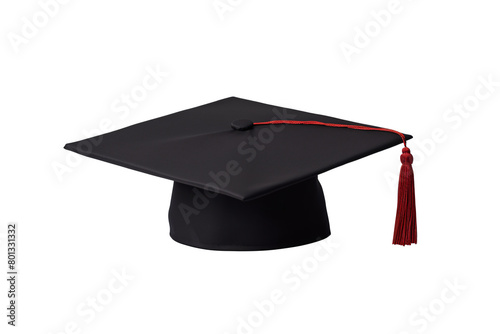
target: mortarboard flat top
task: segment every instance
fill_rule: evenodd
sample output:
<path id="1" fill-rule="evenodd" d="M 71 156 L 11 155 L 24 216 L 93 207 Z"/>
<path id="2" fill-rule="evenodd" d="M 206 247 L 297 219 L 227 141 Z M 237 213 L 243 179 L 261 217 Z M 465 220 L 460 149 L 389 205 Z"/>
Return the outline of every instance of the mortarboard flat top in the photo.
<path id="1" fill-rule="evenodd" d="M 329 235 L 328 221 L 321 188 L 316 175 L 401 143 L 403 138 L 393 133 L 378 131 L 356 131 L 351 129 L 281 124 L 253 125 L 257 123 L 278 120 L 309 121 L 353 125 L 366 125 L 330 117 L 283 108 L 239 98 L 231 97 L 144 122 L 99 136 L 67 144 L 66 149 L 97 159 L 175 181 L 170 212 L 171 235 L 177 241 L 197 247 L 212 249 L 245 250 L 272 249 L 298 245 L 319 240 Z M 411 135 L 404 135 L 407 141 Z"/>

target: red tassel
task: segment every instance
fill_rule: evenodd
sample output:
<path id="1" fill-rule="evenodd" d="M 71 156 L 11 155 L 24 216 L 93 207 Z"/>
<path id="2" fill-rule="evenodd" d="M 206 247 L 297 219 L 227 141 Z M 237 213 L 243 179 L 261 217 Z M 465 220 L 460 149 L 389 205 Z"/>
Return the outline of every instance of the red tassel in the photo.
<path id="1" fill-rule="evenodd" d="M 410 245 L 417 242 L 416 210 L 415 201 L 414 176 L 412 167 L 413 157 L 410 152 L 410 148 L 404 147 L 402 151 L 401 160 L 402 164 L 400 172 L 398 195 L 398 201 L 397 210 L 393 240 L 393 244 L 404 245 Z"/>
<path id="2" fill-rule="evenodd" d="M 413 170 L 411 165 L 413 161 L 413 157 L 410 153 L 410 149 L 406 148 L 406 142 L 405 135 L 400 132 L 394 130 L 382 128 L 377 128 L 359 125 L 338 124 L 332 123 L 326 123 L 315 121 L 274 120 L 270 121 L 253 123 L 253 125 L 278 124 L 300 124 L 319 125 L 340 128 L 348 128 L 357 130 L 378 131 L 382 131 L 394 133 L 400 136 L 404 145 L 403 152 L 401 158 L 402 166 L 400 172 L 398 195 L 398 202 L 396 219 L 393 240 L 393 244 L 406 245 L 410 245 L 417 242 L 416 212 L 415 201 L 414 178 Z"/>

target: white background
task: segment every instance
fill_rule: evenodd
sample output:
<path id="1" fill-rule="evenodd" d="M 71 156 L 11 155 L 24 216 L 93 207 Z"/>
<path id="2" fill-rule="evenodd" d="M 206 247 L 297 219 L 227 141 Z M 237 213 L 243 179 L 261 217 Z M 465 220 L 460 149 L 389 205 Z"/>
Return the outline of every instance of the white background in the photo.
<path id="1" fill-rule="evenodd" d="M 445 333 L 498 332 L 500 307 L 498 188 L 498 135 L 500 87 L 483 87 L 480 80 L 500 81 L 499 5 L 491 0 L 457 1 L 402 0 L 382 28 L 370 13 L 392 9 L 390 1 L 304 1 L 222 0 L 231 9 L 219 15 L 212 1 L 71 1 L 58 7 L 46 23 L 37 0 L 3 1 L 0 7 L 0 108 L 1 112 L 0 237 L 4 238 L 7 222 L 19 223 L 19 317 L 16 329 L 6 325 L 7 282 L 0 283 L 1 333 Z M 322 252 L 321 261 L 313 257 L 319 243 L 294 248 L 259 252 L 214 252 L 179 245 L 170 239 L 167 215 L 173 182 L 94 160 L 67 161 L 69 152 L 62 149 L 65 143 L 85 138 L 104 122 L 118 128 L 230 96 L 402 130 L 415 136 L 408 146 L 414 151 L 419 238 L 417 246 L 403 247 L 391 245 L 396 205 L 396 190 L 390 180 L 399 172 L 399 146 L 321 175 L 333 234 L 326 240 L 339 245 L 332 254 Z M 131 94 L 148 74 L 147 68 L 168 71 L 168 76 L 128 113 L 115 113 L 122 94 Z M 108 283 L 113 283 L 114 272 L 124 270 L 133 277 L 119 293 L 109 293 Z M 285 296 L 263 316 L 254 303 L 269 299 L 276 288 Z M 88 299 L 98 297 L 107 304 L 91 319 Z M 23 37 L 24 18 L 43 26 Z M 295 265 L 309 271 L 307 278 L 297 279 L 289 270 Z M 349 44 L 358 52 L 348 57 L 341 50 Z M 469 103 L 463 115 L 449 108 Z M 5 240 L 1 240 L 1 262 L 6 263 Z M 368 43 L 358 32 L 372 28 Z M 53 168 L 67 166 L 62 176 Z M 455 291 L 448 288 L 449 284 L 461 286 Z"/>

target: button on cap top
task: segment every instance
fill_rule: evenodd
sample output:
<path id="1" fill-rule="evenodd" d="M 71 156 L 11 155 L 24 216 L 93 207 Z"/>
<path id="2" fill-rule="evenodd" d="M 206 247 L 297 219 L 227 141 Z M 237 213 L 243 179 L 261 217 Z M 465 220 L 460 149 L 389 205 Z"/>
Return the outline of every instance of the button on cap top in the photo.
<path id="1" fill-rule="evenodd" d="M 248 130 L 252 128 L 253 128 L 253 123 L 251 120 L 243 119 L 239 119 L 241 120 L 236 120 L 231 123 L 231 127 L 235 130 L 242 131 Z"/>

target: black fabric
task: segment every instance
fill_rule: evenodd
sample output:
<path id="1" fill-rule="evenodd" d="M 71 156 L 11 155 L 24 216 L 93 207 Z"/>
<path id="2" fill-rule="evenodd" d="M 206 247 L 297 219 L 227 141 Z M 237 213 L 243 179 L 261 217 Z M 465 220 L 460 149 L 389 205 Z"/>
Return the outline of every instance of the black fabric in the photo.
<path id="1" fill-rule="evenodd" d="M 297 246 L 317 241 L 330 236 L 330 230 L 323 192 L 317 176 L 308 180 L 260 198 L 248 201 L 242 201 L 223 195 L 219 194 L 212 198 L 203 194 L 205 190 L 175 182 L 169 211 L 170 233 L 171 237 L 180 243 L 200 248 L 216 250 L 265 250 Z"/>
<path id="2" fill-rule="evenodd" d="M 247 119 L 257 123 L 275 119 L 310 120 L 333 123 L 367 125 L 265 104 L 232 97 L 141 123 L 99 136 L 68 144 L 64 148 L 90 157 L 200 188 L 215 184 L 221 193 L 242 200 L 256 198 L 294 184 L 331 169 L 401 143 L 401 139 L 397 134 L 374 131 L 362 131 L 310 125 L 269 125 L 255 126 L 245 132 L 231 128 L 233 121 Z M 225 176 L 229 164 L 235 160 L 241 172 L 227 183 L 214 179 L 214 175 Z"/>
<path id="3" fill-rule="evenodd" d="M 401 143 L 402 139 L 397 134 L 377 131 L 366 131 L 310 125 L 253 125 L 253 123 L 280 120 L 316 121 L 328 123 L 367 125 L 232 97 L 141 123 L 102 135 L 67 144 L 66 149 L 97 159 L 175 181 L 169 217 L 172 238 L 184 244 L 207 249 L 226 250 L 260 250 L 297 246 L 327 237 L 330 233 L 323 194 L 317 178 L 318 174 Z"/>

